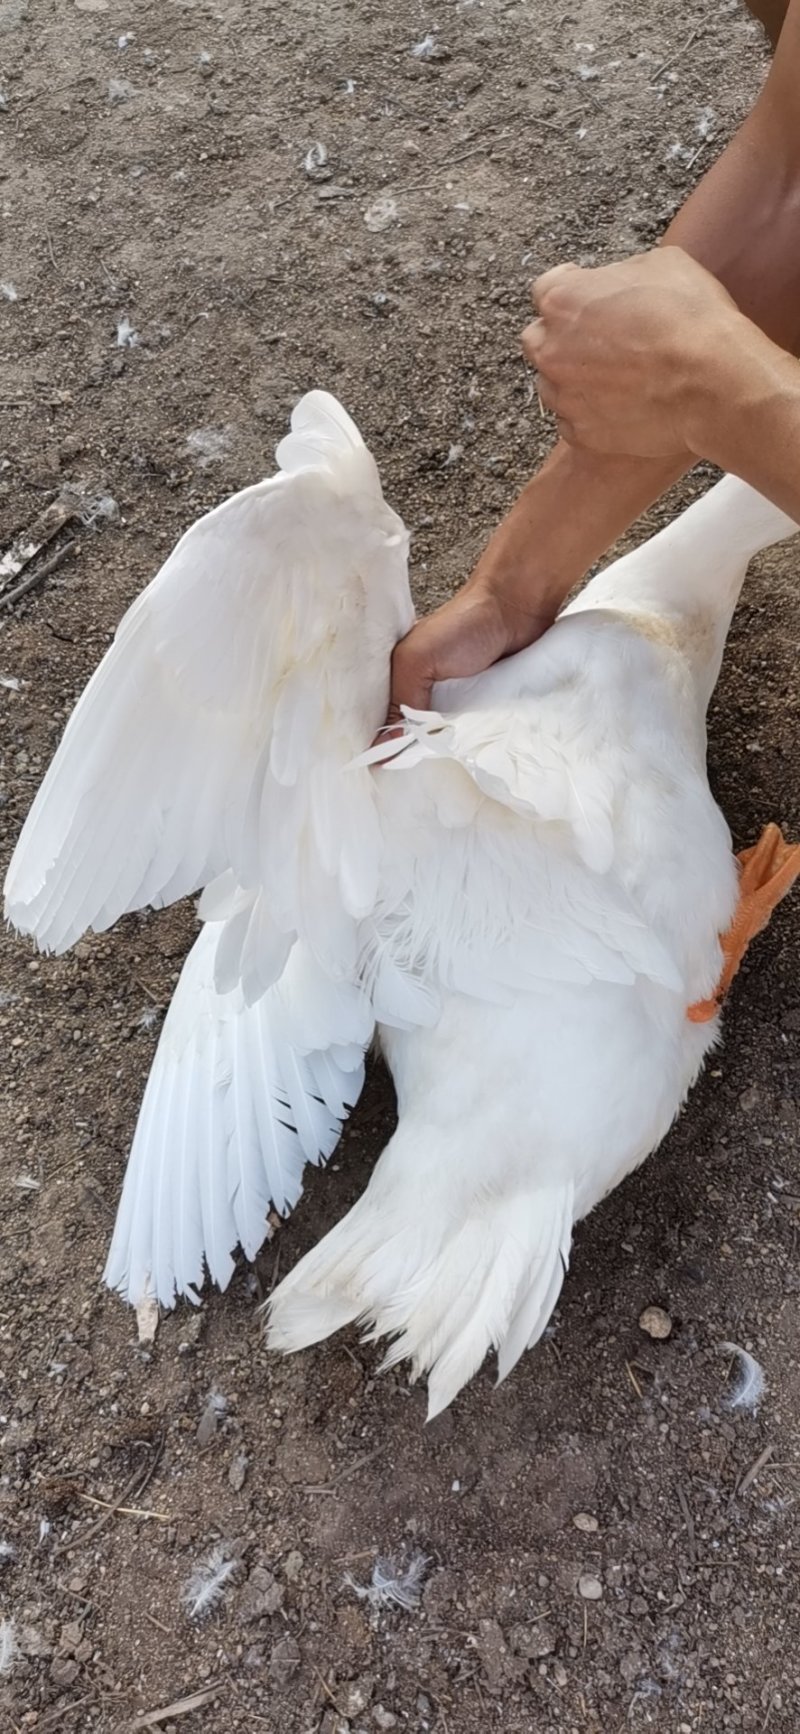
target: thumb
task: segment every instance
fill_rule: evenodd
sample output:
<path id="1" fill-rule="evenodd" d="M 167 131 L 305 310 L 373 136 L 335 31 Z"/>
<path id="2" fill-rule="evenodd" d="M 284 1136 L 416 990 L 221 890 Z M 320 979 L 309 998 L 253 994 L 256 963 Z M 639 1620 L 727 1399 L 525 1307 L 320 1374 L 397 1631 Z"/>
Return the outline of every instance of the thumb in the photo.
<path id="1" fill-rule="evenodd" d="M 533 367 L 537 365 L 540 353 L 545 340 L 544 322 L 538 318 L 528 324 L 523 331 L 521 341 L 523 356 Z"/>
<path id="2" fill-rule="evenodd" d="M 388 716 L 389 723 L 403 724 L 401 706 L 423 710 L 429 709 L 430 705 L 434 675 L 428 659 L 419 643 L 419 626 L 414 626 L 408 635 L 397 644 L 392 655 L 390 701 Z"/>

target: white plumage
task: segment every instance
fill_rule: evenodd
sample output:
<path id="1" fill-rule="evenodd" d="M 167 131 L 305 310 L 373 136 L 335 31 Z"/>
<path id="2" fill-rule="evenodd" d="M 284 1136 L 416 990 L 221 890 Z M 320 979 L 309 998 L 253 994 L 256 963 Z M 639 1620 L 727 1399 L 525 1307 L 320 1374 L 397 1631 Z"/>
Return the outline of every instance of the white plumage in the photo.
<path id="1" fill-rule="evenodd" d="M 81 698 L 26 823 L 6 879 L 6 916 L 44 949 L 60 951 L 127 911 L 200 891 L 201 932 L 183 970 L 152 1067 L 127 1171 L 105 1279 L 135 1303 L 150 1288 L 165 1305 L 196 1293 L 206 1270 L 224 1288 L 237 1244 L 252 1258 L 267 1233 L 267 1211 L 297 1204 L 305 1162 L 327 1159 L 362 1086 L 364 1053 L 376 1025 L 397 1088 L 399 1124 L 356 1207 L 286 1277 L 271 1299 L 269 1333 L 274 1347 L 297 1350 L 355 1319 L 428 1378 L 430 1414 L 445 1406 L 493 1347 L 503 1377 L 546 1327 L 566 1271 L 573 1225 L 661 1141 L 716 1035 L 716 1023 L 689 1023 L 687 1006 L 713 993 L 738 886 L 728 831 L 707 787 L 704 715 L 749 557 L 796 526 L 741 483 L 728 478 L 660 535 L 595 579 L 540 642 L 475 679 L 438 688 L 435 712 L 410 715 L 404 740 L 369 750 L 386 711 L 391 648 L 412 623 L 405 528 L 383 500 L 375 466 L 350 419 L 326 393 L 309 394 L 278 449 L 279 474 L 228 501 L 194 526 L 123 620 L 114 644 Z"/>

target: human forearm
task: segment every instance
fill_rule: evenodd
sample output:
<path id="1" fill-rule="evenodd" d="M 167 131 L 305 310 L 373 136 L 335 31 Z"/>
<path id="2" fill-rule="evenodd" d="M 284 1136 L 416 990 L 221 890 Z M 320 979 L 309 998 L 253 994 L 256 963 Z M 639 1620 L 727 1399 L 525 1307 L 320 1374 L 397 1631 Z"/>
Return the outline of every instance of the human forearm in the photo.
<path id="1" fill-rule="evenodd" d="M 710 374 L 711 384 L 687 431 L 696 451 L 722 468 L 740 476 L 800 523 L 800 363 L 772 343 L 746 321 L 742 319 L 738 343 L 722 352 Z"/>
<path id="2" fill-rule="evenodd" d="M 704 266 L 724 285 L 739 308 L 776 342 L 796 353 L 800 345 L 800 98 L 794 93 L 790 115 L 769 99 L 769 82 L 755 109 L 670 224 L 661 244 L 678 246 Z M 800 39 L 795 54 L 800 64 Z"/>
<path id="3" fill-rule="evenodd" d="M 489 542 L 467 584 L 499 594 L 518 615 L 522 629 L 525 616 L 540 616 L 544 625 L 552 622 L 568 593 L 590 567 L 643 511 L 680 477 L 691 461 L 688 455 L 651 461 L 578 450 L 560 440 L 540 470 L 528 483 Z"/>

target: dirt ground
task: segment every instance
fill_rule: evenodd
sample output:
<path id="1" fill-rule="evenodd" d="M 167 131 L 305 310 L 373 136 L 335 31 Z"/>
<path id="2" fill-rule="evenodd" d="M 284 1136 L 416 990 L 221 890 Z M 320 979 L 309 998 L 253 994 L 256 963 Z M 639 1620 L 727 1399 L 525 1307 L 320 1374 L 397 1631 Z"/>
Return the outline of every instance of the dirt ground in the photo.
<path id="1" fill-rule="evenodd" d="M 178 1704 L 154 1726 L 189 1733 L 448 1734 L 796 1729 L 800 1697 L 796 1500 L 800 1485 L 797 1277 L 800 987 L 797 896 L 758 946 L 735 988 L 722 1048 L 664 1149 L 581 1228 L 553 1335 L 495 1392 L 489 1366 L 437 1423 L 424 1427 L 424 1394 L 351 1339 L 281 1363 L 264 1351 L 255 1301 L 356 1198 L 392 1123 L 391 1089 L 377 1067 L 338 1155 L 252 1270 L 241 1264 L 229 1291 L 163 1319 L 151 1350 L 138 1346 L 132 1315 L 99 1284 L 130 1137 L 164 1009 L 192 932 L 192 909 L 131 919 L 57 963 L 4 936 L 0 972 L 4 1097 L 0 1111 L 0 1617 L 14 1618 L 19 1653 L 0 1683 L 0 1730 L 128 1732 L 143 1714 Z M 0 548 L 31 523 L 68 480 L 115 501 L 119 513 L 58 535 L 73 548 L 47 579 L 0 617 L 0 855 L 3 867 L 69 710 L 129 601 L 198 513 L 264 471 L 296 397 L 312 384 L 333 387 L 356 417 L 380 462 L 388 495 L 413 528 L 414 583 L 423 607 L 455 585 L 548 441 L 517 352 L 530 276 L 566 255 L 588 262 L 650 243 L 747 108 L 764 70 L 761 38 L 737 0 L 382 0 L 159 0 L 0 0 Z M 772 817 L 799 834 L 796 551 L 760 562 L 739 613 L 710 729 L 713 779 L 740 845 Z M 419 1548 L 431 1562 L 419 1610 L 374 1613 L 344 1580 L 368 1581 L 375 1555 Z M 234 1566 L 218 1610 L 193 1624 L 181 1600 L 188 1573 L 218 1543 Z M 756 1416 L 729 1408 L 730 1340 L 750 1347 L 766 1369 L 767 1393 Z M 663 1305 L 674 1323 L 668 1342 L 649 1341 L 636 1322 L 648 1302 Z"/>

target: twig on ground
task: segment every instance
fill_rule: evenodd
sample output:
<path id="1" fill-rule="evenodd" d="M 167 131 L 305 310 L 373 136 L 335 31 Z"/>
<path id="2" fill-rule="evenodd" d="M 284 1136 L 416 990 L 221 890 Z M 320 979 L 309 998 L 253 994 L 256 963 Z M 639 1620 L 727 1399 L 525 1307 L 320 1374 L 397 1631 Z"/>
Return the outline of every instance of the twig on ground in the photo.
<path id="1" fill-rule="evenodd" d="M 701 32 L 699 25 L 692 30 L 680 47 L 657 70 L 651 82 L 654 86 L 667 70 L 671 69 L 694 44 Z"/>
<path id="2" fill-rule="evenodd" d="M 210 1702 L 217 1695 L 219 1688 L 216 1684 L 183 1698 L 161 1708 L 140 1714 L 130 1724 L 131 1734 L 136 1730 L 153 1727 L 163 1722 L 188 1714 Z"/>
<path id="3" fill-rule="evenodd" d="M 683 1487 L 679 1482 L 676 1489 L 678 1501 L 686 1530 L 689 1553 L 692 1565 L 696 1565 L 697 1560 L 696 1539 L 694 1522 Z"/>
<path id="4" fill-rule="evenodd" d="M 643 1399 L 643 1391 L 634 1373 L 632 1366 L 630 1362 L 626 1362 L 626 1371 L 630 1380 L 631 1384 L 639 1399 Z"/>
<path id="5" fill-rule="evenodd" d="M 163 1513 L 135 1506 L 121 1505 L 115 1502 L 109 1502 L 98 1497 L 85 1493 L 81 1493 L 77 1496 L 85 1502 L 97 1507 L 123 1515 L 129 1515 L 134 1517 L 166 1522 L 172 1521 L 171 1514 Z"/>
<path id="6" fill-rule="evenodd" d="M 164 1435 L 162 1431 L 154 1442 L 150 1460 L 144 1472 L 138 1467 L 123 1489 L 118 1500 L 112 1503 L 102 1515 L 85 1529 L 77 1534 L 63 1539 L 52 1550 L 53 1557 L 83 1546 L 108 1525 L 120 1508 L 128 1504 L 129 1500 L 138 1501 L 151 1481 L 159 1464 L 164 1444 Z"/>
<path id="7" fill-rule="evenodd" d="M 52 575 L 72 553 L 76 546 L 76 539 L 73 538 L 54 554 L 15 588 L 0 597 L 0 609 L 11 607 L 33 589 Z"/>
<path id="8" fill-rule="evenodd" d="M 769 1444 L 763 1450 L 752 1465 L 743 1475 L 736 1488 L 736 1494 L 740 1497 L 747 1491 L 770 1460 L 774 1453 L 774 1444 Z"/>

